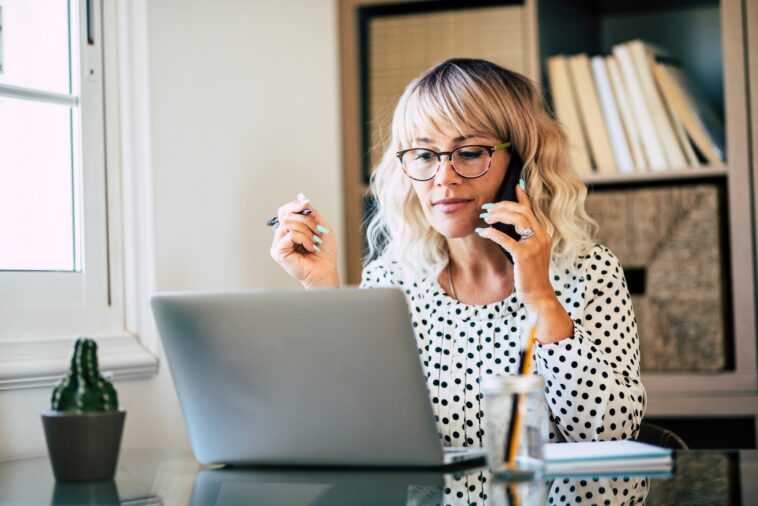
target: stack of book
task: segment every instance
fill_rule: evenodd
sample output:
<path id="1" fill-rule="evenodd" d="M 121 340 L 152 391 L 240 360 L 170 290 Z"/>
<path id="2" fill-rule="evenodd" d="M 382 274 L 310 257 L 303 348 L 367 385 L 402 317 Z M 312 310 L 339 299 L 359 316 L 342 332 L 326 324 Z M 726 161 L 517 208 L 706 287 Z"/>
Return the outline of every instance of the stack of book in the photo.
<path id="1" fill-rule="evenodd" d="M 548 58 L 547 65 L 555 113 L 568 135 L 573 165 L 580 175 L 596 173 L 603 174 L 649 172 L 683 169 L 705 165 L 723 166 L 725 147 L 723 121 L 710 105 L 704 93 L 682 68 L 681 64 L 662 49 L 640 40 L 633 40 L 613 47 L 613 55 L 590 57 L 584 53 L 569 56 L 559 55 Z"/>

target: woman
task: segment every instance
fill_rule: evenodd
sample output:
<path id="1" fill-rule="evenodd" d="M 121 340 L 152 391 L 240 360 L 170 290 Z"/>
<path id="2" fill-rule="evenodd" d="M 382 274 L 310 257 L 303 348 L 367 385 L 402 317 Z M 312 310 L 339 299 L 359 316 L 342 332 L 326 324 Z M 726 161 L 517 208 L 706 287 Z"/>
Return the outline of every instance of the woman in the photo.
<path id="1" fill-rule="evenodd" d="M 550 414 L 550 441 L 586 441 L 635 438 L 645 410 L 646 396 L 640 380 L 638 336 L 631 301 L 619 260 L 606 248 L 592 242 L 595 225 L 583 208 L 587 190 L 570 168 L 565 134 L 545 110 L 536 86 L 523 76 L 482 60 L 452 59 L 435 66 L 408 85 L 394 112 L 390 144 L 372 177 L 371 188 L 379 206 L 368 227 L 370 259 L 363 271 L 361 287 L 397 286 L 405 289 L 442 443 L 452 446 L 482 446 L 479 376 L 486 374 L 515 374 L 522 324 L 530 314 L 538 318 L 535 370 L 544 377 Z M 307 201 L 298 200 L 282 206 L 270 254 L 305 287 L 338 286 L 335 239 L 319 212 Z M 497 192 L 508 172 L 521 166 L 522 172 L 515 201 L 498 201 Z M 491 226 L 495 224 L 515 225 L 516 239 Z M 311 208 L 308 217 L 298 213 Z"/>

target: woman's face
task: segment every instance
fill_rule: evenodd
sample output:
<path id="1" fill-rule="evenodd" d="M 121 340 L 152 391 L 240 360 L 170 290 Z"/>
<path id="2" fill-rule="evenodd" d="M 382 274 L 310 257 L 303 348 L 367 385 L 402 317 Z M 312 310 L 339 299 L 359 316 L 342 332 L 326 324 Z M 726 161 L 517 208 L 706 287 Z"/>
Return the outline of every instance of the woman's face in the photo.
<path id="1" fill-rule="evenodd" d="M 490 167 L 483 176 L 472 179 L 463 178 L 454 171 L 448 156 L 444 156 L 440 167 L 435 177 L 427 181 L 411 181 L 424 213 L 431 226 L 446 238 L 459 238 L 473 233 L 476 227 L 485 226 L 479 215 L 484 211 L 481 206 L 486 203 L 494 201 L 496 192 L 504 178 L 510 155 L 507 151 L 494 151 Z M 446 129 L 443 133 L 421 132 L 410 147 L 427 148 L 438 152 L 451 151 L 459 146 L 472 145 L 494 146 L 506 140 L 473 133 L 459 133 L 451 129 Z"/>

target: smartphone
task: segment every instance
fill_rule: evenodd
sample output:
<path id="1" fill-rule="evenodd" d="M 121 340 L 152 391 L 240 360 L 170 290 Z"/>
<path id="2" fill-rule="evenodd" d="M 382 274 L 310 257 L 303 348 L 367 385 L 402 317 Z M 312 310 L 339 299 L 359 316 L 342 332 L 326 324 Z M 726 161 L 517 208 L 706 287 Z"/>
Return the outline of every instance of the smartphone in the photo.
<path id="1" fill-rule="evenodd" d="M 520 157 L 517 152 L 511 151 L 510 161 L 503 181 L 496 194 L 494 202 L 506 201 L 512 201 L 517 202 L 516 188 L 521 178 L 523 164 Z M 520 236 L 513 225 L 501 223 L 497 223 L 492 226 L 498 230 L 506 234 L 518 242 L 520 240 Z M 513 259 L 508 251 L 501 247 L 502 250 L 508 260 L 513 264 Z"/>

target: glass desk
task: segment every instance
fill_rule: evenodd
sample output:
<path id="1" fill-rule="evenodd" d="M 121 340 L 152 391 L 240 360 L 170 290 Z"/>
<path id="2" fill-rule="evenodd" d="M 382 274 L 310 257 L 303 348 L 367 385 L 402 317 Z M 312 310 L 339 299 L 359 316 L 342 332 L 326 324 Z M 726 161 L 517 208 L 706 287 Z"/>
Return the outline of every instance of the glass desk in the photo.
<path id="1" fill-rule="evenodd" d="M 268 505 L 452 505 L 605 504 L 619 505 L 626 504 L 758 504 L 758 450 L 722 451 L 676 451 L 674 469 L 671 476 L 655 477 L 637 476 L 622 478 L 562 477 L 521 484 L 501 482 L 482 468 L 446 473 L 419 471 L 388 471 L 219 468 L 198 464 L 188 450 L 124 450 L 121 455 L 115 481 L 81 485 L 56 484 L 47 458 L 24 460 L 0 463 L 0 505 L 74 504 L 169 505 L 236 505 L 245 504 Z"/>

